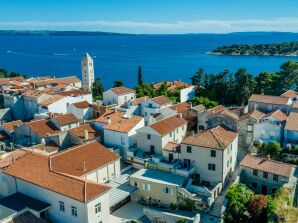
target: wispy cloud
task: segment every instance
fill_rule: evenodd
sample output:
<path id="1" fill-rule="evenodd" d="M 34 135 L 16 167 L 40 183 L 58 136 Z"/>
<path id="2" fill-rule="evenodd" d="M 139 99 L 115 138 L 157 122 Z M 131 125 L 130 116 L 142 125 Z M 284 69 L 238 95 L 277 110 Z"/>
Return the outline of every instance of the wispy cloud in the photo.
<path id="1" fill-rule="evenodd" d="M 137 33 L 223 33 L 245 31 L 279 31 L 298 32 L 298 18 L 278 18 L 280 19 L 266 20 L 208 20 L 186 21 L 168 22 L 168 23 L 128 21 L 84 21 L 62 22 L 36 21 L 0 21 L 0 29 L 40 29 L 63 30 L 84 30 L 93 31 L 97 30 L 118 32 Z"/>

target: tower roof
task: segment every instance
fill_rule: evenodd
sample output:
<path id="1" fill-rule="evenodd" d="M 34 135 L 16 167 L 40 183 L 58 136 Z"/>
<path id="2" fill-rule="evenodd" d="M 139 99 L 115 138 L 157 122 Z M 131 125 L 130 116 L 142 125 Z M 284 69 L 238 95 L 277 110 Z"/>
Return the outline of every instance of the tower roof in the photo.
<path id="1" fill-rule="evenodd" d="M 82 60 L 89 60 L 87 61 L 92 60 L 93 60 L 89 54 L 87 52 L 86 54 L 83 58 Z"/>

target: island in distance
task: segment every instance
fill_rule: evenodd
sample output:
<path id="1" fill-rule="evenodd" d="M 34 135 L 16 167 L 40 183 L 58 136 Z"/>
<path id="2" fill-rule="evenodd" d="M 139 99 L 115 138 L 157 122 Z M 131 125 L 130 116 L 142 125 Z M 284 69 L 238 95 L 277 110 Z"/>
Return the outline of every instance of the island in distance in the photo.
<path id="1" fill-rule="evenodd" d="M 206 54 L 219 55 L 242 56 L 286 56 L 297 57 L 298 55 L 298 42 L 282 42 L 284 43 L 264 44 L 255 44 L 251 45 L 245 44 L 236 44 L 229 46 L 221 46 L 209 52 Z"/>

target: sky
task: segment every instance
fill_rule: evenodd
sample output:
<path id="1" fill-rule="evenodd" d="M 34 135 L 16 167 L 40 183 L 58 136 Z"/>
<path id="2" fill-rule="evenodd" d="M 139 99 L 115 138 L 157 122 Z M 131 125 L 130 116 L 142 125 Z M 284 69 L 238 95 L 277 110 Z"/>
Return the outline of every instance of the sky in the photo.
<path id="1" fill-rule="evenodd" d="M 0 0 L 0 29 L 5 30 L 17 29 L 24 30 L 54 30 L 99 31 L 129 33 L 166 34 L 195 33 L 224 33 L 250 31 L 275 31 L 298 32 L 298 0 L 79 0 Z"/>

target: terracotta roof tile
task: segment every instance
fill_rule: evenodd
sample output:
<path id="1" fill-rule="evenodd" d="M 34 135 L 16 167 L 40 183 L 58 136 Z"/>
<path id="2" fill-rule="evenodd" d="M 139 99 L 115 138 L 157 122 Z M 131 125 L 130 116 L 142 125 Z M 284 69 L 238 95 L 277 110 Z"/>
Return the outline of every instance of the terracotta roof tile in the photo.
<path id="1" fill-rule="evenodd" d="M 257 102 L 269 104 L 284 105 L 289 105 L 289 98 L 278 96 L 264 95 L 252 94 L 250 98 L 249 97 L 249 102 Z"/>
<path id="2" fill-rule="evenodd" d="M 210 115 L 217 115 L 221 114 L 231 118 L 237 121 L 239 120 L 239 119 L 238 115 L 237 115 L 222 105 L 220 105 L 213 108 L 207 110 L 212 114 Z"/>
<path id="3" fill-rule="evenodd" d="M 184 82 L 178 81 L 162 81 L 164 82 L 157 83 L 153 85 L 154 90 L 155 89 L 159 89 L 161 86 L 161 85 L 165 84 L 167 86 L 167 90 L 172 91 L 178 89 L 182 89 L 187 88 L 193 86 L 189 84 Z"/>
<path id="4" fill-rule="evenodd" d="M 163 149 L 167 151 L 180 153 L 181 151 L 180 144 L 172 142 L 168 142 L 164 147 Z"/>
<path id="5" fill-rule="evenodd" d="M 50 120 L 45 120 L 41 119 L 43 120 L 35 120 L 30 122 L 26 122 L 25 125 L 26 125 L 30 128 L 31 128 L 33 132 L 34 132 L 41 137 L 45 137 L 49 135 L 53 135 L 58 133 L 61 131 L 55 126 L 54 126 Z"/>
<path id="6" fill-rule="evenodd" d="M 69 76 L 71 77 L 55 78 L 50 78 L 38 79 L 34 79 L 30 82 L 37 86 L 44 86 L 54 84 L 72 84 L 82 82 L 78 78 L 74 76 Z"/>
<path id="7" fill-rule="evenodd" d="M 292 90 L 287 90 L 289 91 L 284 92 L 281 96 L 288 98 L 293 98 L 298 97 L 298 93 L 297 92 Z"/>
<path id="8" fill-rule="evenodd" d="M 4 173 L 25 181 L 55 192 L 79 201 L 85 203 L 106 192 L 110 189 L 110 187 L 96 183 L 95 183 L 71 176 L 61 172 L 55 172 L 49 168 L 49 157 L 34 153 L 30 153 L 21 158 L 16 162 L 10 165 L 4 172 Z"/>
<path id="9" fill-rule="evenodd" d="M 285 121 L 287 119 L 287 115 L 279 110 L 275 110 L 277 111 L 274 111 L 265 115 L 264 117 L 272 117 L 280 121 Z"/>
<path id="10" fill-rule="evenodd" d="M 9 166 L 19 159 L 20 158 L 29 153 L 31 152 L 29 151 L 28 151 L 20 149 L 17 149 L 13 151 L 8 155 L 2 159 L 0 161 L 0 167 L 1 169 L 5 168 Z"/>
<path id="11" fill-rule="evenodd" d="M 133 116 L 128 118 L 122 117 L 117 120 L 111 121 L 111 124 L 107 124 L 104 128 L 108 130 L 120 132 L 127 133 L 132 130 L 135 126 L 143 120 L 143 117 L 137 116 Z"/>
<path id="12" fill-rule="evenodd" d="M 187 121 L 179 116 L 180 115 L 175 115 L 168 118 L 161 120 L 150 125 L 150 127 L 159 133 L 159 134 L 164 135 L 165 135 L 173 131 L 177 128 L 183 125 L 187 124 Z"/>
<path id="13" fill-rule="evenodd" d="M 23 95 L 23 96 L 31 98 L 36 98 L 34 99 L 38 98 L 44 94 L 45 93 L 41 91 L 28 89 L 29 90 L 26 90 L 24 94 Z"/>
<path id="14" fill-rule="evenodd" d="M 110 122 L 111 124 L 116 123 L 125 115 L 125 112 L 116 111 L 112 110 L 109 110 L 104 113 L 105 114 L 100 115 L 97 119 L 98 122 L 104 123 L 108 123 L 110 119 Z"/>
<path id="15" fill-rule="evenodd" d="M 160 105 L 168 104 L 169 103 L 173 103 L 171 102 L 173 101 L 168 98 L 164 96 L 157 96 L 159 97 L 151 98 L 151 100 Z"/>
<path id="16" fill-rule="evenodd" d="M 185 144 L 197 146 L 206 148 L 217 149 L 226 149 L 234 140 L 237 136 L 237 133 L 223 126 L 220 125 L 215 127 L 198 133 L 194 135 L 189 136 L 182 141 L 183 144 Z"/>
<path id="17" fill-rule="evenodd" d="M 291 131 L 298 131 L 298 113 L 294 112 L 291 112 L 289 116 L 286 124 L 285 129 Z"/>
<path id="18" fill-rule="evenodd" d="M 95 130 L 90 124 L 85 124 L 87 125 L 82 125 L 78 127 L 70 129 L 69 132 L 78 137 L 82 139 L 86 140 L 90 139 L 94 139 L 96 137 L 100 136 L 100 133 Z M 88 131 L 88 138 L 86 139 L 85 136 L 85 131 Z"/>
<path id="19" fill-rule="evenodd" d="M 188 103 L 186 102 L 182 102 L 184 103 L 179 103 L 172 106 L 170 108 L 178 112 L 178 113 L 182 113 L 189 110 L 190 108 L 191 110 L 191 105 Z"/>
<path id="20" fill-rule="evenodd" d="M 52 104 L 62 99 L 63 98 L 65 97 L 57 94 L 56 94 L 54 95 L 53 95 L 49 98 L 39 103 L 39 104 L 43 106 L 47 106 Z"/>
<path id="21" fill-rule="evenodd" d="M 62 126 L 70 124 L 79 122 L 79 121 L 76 117 L 76 116 L 71 113 L 66 113 L 68 114 L 63 114 L 55 116 L 52 118 L 55 120 Z"/>
<path id="22" fill-rule="evenodd" d="M 134 90 L 129 88 L 123 87 L 117 87 L 109 89 L 116 94 L 119 95 L 121 95 L 135 92 Z"/>
<path id="23" fill-rule="evenodd" d="M 82 176 L 97 169 L 107 165 L 108 164 L 116 161 L 120 159 L 118 155 L 112 152 L 101 144 L 95 141 L 87 143 L 74 147 L 68 149 L 57 153 L 50 157 L 52 169 L 54 171 L 66 173 L 75 176 Z"/>
<path id="24" fill-rule="evenodd" d="M 252 118 L 256 120 L 259 120 L 265 116 L 266 114 L 261 112 L 257 110 L 255 110 L 250 112 L 249 112 L 239 117 L 239 120 L 244 120 L 248 118 Z"/>
<path id="25" fill-rule="evenodd" d="M 91 105 L 86 101 L 82 101 L 80 102 L 75 103 L 71 104 L 74 105 L 76 108 L 85 109 L 93 106 Z"/>
<path id="26" fill-rule="evenodd" d="M 147 96 L 143 96 L 145 97 L 137 98 L 134 100 L 135 104 L 138 104 L 136 105 L 140 104 L 145 101 L 149 99 L 149 97 Z"/>
<path id="27" fill-rule="evenodd" d="M 282 176 L 288 177 L 291 175 L 293 168 L 291 165 L 285 163 L 272 160 L 269 160 L 265 158 L 255 157 L 257 156 L 246 155 L 240 163 L 240 166 L 248 167 L 249 168 L 263 171 L 271 173 Z"/>
<path id="28" fill-rule="evenodd" d="M 10 132 L 14 131 L 14 126 L 18 126 L 23 124 L 24 123 L 20 120 L 15 120 L 17 121 L 8 122 L 3 124 L 3 127 L 9 131 Z"/>
<path id="29" fill-rule="evenodd" d="M 66 91 L 56 92 L 53 94 L 58 95 L 65 96 L 78 95 L 82 95 L 91 94 L 91 92 L 84 90 L 80 89 L 76 89 L 74 90 L 70 90 Z"/>

